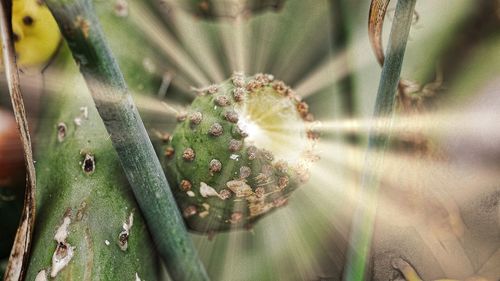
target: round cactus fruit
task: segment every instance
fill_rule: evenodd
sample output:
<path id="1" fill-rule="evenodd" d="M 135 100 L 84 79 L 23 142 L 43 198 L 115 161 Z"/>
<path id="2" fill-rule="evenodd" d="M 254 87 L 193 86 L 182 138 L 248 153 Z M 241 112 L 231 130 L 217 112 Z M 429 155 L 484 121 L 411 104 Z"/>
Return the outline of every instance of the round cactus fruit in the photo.
<path id="1" fill-rule="evenodd" d="M 175 198 L 189 228 L 198 232 L 209 233 L 252 226 L 259 218 L 273 210 L 286 204 L 291 192 L 307 179 L 308 174 L 307 170 L 314 157 L 311 157 L 316 135 L 312 132 L 313 120 L 306 103 L 302 102 L 283 82 L 275 80 L 272 75 L 258 74 L 252 77 L 246 77 L 240 73 L 235 73 L 232 78 L 218 85 L 213 85 L 199 91 L 199 95 L 186 111 L 185 118 L 178 118 L 178 124 L 169 140 L 163 148 L 164 164 Z"/>
<path id="2" fill-rule="evenodd" d="M 246 15 L 259 13 L 267 10 L 274 11 L 279 11 L 283 6 L 286 0 L 246 0 L 242 1 L 220 0 L 192 0 L 181 3 L 181 7 L 190 13 L 198 17 L 207 19 L 226 18 L 234 18 L 240 15 Z"/>

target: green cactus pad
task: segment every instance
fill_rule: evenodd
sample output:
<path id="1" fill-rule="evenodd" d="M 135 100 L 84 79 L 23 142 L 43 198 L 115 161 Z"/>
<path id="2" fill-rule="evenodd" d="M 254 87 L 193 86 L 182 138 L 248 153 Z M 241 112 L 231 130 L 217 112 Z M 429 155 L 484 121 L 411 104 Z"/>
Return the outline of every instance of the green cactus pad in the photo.
<path id="1" fill-rule="evenodd" d="M 37 222 L 33 236 L 33 244 L 25 280 L 158 280 L 158 263 L 155 249 L 144 220 L 127 181 L 103 123 L 81 77 L 77 75 L 77 66 L 67 57 L 68 51 L 64 46 L 61 55 L 57 62 L 61 64 L 60 73 L 57 77 L 62 77 L 63 84 L 46 93 L 45 103 L 51 107 L 45 111 L 39 126 L 37 160 Z M 54 77 L 52 72 L 47 72 L 48 77 Z"/>
<path id="2" fill-rule="evenodd" d="M 315 135 L 312 131 L 312 116 L 308 111 L 308 107 L 283 82 L 274 80 L 271 75 L 259 74 L 248 78 L 237 72 L 232 78 L 218 85 L 212 85 L 199 91 L 199 95 L 185 112 L 178 115 L 179 123 L 163 148 L 164 154 L 164 164 L 175 198 L 189 228 L 198 232 L 207 233 L 249 227 L 262 216 L 277 208 L 286 204 L 291 192 L 307 179 L 307 169 L 310 164 Z"/>

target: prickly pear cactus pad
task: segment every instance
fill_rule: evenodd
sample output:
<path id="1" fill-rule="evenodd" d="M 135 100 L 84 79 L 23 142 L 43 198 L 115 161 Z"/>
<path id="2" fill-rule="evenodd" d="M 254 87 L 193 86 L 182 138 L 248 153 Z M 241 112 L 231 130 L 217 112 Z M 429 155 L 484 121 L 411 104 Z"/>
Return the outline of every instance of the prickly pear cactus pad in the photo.
<path id="1" fill-rule="evenodd" d="M 283 82 L 274 80 L 272 75 L 258 74 L 253 77 L 245 77 L 242 73 L 237 73 L 228 81 L 199 90 L 199 95 L 185 112 L 178 115 L 178 124 L 163 150 L 166 172 L 178 204 L 189 228 L 198 232 L 214 232 L 245 227 L 249 227 L 262 216 L 277 208 L 285 205 L 292 191 L 307 179 L 311 157 L 316 135 L 313 131 L 313 117 L 308 111 L 308 105 L 300 100 Z"/>
<path id="2" fill-rule="evenodd" d="M 37 184 L 37 223 L 33 237 L 33 242 L 26 280 L 158 280 L 158 265 L 155 249 L 145 222 L 126 179 L 103 123 L 81 77 L 77 75 L 77 66 L 68 58 L 69 52 L 65 47 L 56 62 L 61 70 L 50 69 L 45 73 L 49 77 L 58 77 L 62 84 L 51 86 L 54 91 L 46 92 L 45 103 L 51 106 L 42 116 L 38 138 L 39 149 L 36 154 Z"/>

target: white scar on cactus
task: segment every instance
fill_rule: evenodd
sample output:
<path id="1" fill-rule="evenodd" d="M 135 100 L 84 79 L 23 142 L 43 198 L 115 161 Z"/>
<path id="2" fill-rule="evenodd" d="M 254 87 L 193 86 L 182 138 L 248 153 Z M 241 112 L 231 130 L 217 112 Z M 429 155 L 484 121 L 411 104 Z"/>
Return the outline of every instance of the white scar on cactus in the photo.
<path id="1" fill-rule="evenodd" d="M 74 121 L 75 125 L 77 126 L 81 126 L 83 120 L 88 120 L 88 108 L 86 107 L 81 107 L 80 110 L 80 115 L 75 118 Z"/>
<path id="2" fill-rule="evenodd" d="M 69 263 L 73 256 L 75 247 L 73 247 L 68 243 L 66 242 L 69 232 L 68 228 L 71 222 L 70 216 L 64 216 L 63 222 L 57 230 L 54 236 L 54 240 L 57 242 L 57 246 L 52 258 L 52 264 L 50 276 L 53 278 L 56 277 L 59 272 Z"/>
<path id="3" fill-rule="evenodd" d="M 118 237 L 118 240 L 119 246 L 122 251 L 126 251 L 128 247 L 128 241 L 130 234 L 130 229 L 132 228 L 133 224 L 133 212 L 131 212 L 127 222 L 123 223 L 123 227 L 122 225 L 123 230 L 120 233 Z"/>
<path id="4" fill-rule="evenodd" d="M 46 270 L 42 270 L 36 275 L 35 280 L 36 281 L 47 281 Z"/>
<path id="5" fill-rule="evenodd" d="M 234 193 L 236 194 L 236 197 L 245 197 L 253 194 L 252 188 L 246 183 L 244 181 L 238 180 L 231 180 L 233 181 L 228 181 L 226 184 L 229 189 Z"/>
<path id="6" fill-rule="evenodd" d="M 68 235 L 68 227 L 71 222 L 71 220 L 69 217 L 65 217 L 62 224 L 61 225 L 57 230 L 55 234 L 54 239 L 59 243 L 61 243 L 65 241 Z"/>
<path id="7" fill-rule="evenodd" d="M 199 216 L 202 218 L 207 217 L 205 216 L 209 215 L 209 213 L 210 205 L 206 203 L 203 203 L 202 205 L 205 209 L 205 211 L 199 213 Z"/>
<path id="8" fill-rule="evenodd" d="M 222 196 L 212 187 L 203 182 L 201 182 L 200 185 L 200 192 L 201 196 L 205 198 L 210 196 L 214 196 L 218 197 L 223 200 L 226 199 Z"/>

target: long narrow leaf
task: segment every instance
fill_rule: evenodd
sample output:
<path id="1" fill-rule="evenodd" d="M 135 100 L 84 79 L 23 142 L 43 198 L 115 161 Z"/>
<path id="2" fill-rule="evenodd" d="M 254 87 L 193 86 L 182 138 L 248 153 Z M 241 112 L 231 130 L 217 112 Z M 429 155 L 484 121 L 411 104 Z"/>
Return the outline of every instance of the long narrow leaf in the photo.
<path id="1" fill-rule="evenodd" d="M 344 280 L 365 280 L 366 268 L 369 258 L 373 228 L 377 204 L 377 197 L 380 181 L 379 177 L 385 151 L 389 140 L 389 136 L 380 136 L 377 131 L 389 132 L 392 124 L 392 117 L 394 109 L 396 92 L 400 77 L 403 60 L 413 16 L 416 0 L 399 0 L 397 6 L 390 36 L 387 54 L 383 67 L 377 95 L 373 117 L 386 120 L 376 128 L 372 128 L 369 135 L 369 141 L 365 159 L 363 175 L 361 185 L 361 199 L 362 205 L 357 206 L 354 216 L 350 239 L 350 247 Z"/>

